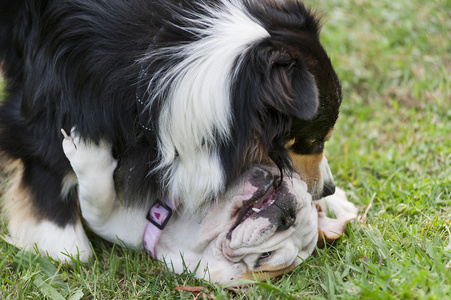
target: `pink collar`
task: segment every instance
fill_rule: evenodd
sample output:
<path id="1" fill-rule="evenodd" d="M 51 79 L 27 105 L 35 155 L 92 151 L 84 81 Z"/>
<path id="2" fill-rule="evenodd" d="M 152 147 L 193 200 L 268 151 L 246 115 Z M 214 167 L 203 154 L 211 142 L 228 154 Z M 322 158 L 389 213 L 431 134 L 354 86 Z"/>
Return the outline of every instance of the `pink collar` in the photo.
<path id="1" fill-rule="evenodd" d="M 148 221 L 144 233 L 143 240 L 144 246 L 149 253 L 153 258 L 157 259 L 156 251 L 156 247 L 162 232 L 162 231 L 168 222 L 173 213 L 177 206 L 173 206 L 166 198 L 162 201 L 158 200 L 150 209 L 146 217 Z"/>

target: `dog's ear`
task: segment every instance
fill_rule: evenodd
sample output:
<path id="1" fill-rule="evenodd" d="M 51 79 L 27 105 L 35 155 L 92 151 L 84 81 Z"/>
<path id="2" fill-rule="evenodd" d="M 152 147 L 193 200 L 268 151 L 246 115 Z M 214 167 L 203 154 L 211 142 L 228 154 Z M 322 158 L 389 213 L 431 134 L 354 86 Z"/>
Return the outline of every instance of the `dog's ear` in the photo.
<path id="1" fill-rule="evenodd" d="M 282 113 L 290 115 L 302 120 L 308 120 L 312 119 L 318 110 L 319 100 L 319 92 L 314 77 L 309 71 L 307 65 L 308 61 L 304 61 L 300 58 L 294 58 L 292 54 L 284 50 L 273 50 L 266 53 L 267 57 L 261 58 L 265 63 L 267 67 L 267 72 L 268 76 L 262 86 L 263 96 L 268 95 L 267 100 L 273 108 Z"/>
<path id="2" fill-rule="evenodd" d="M 318 110 L 319 102 L 319 94 L 316 82 L 314 77 L 309 71 L 310 62 L 300 54 L 294 55 L 280 47 L 276 48 L 270 41 L 265 41 L 260 44 L 250 49 L 237 60 L 237 69 L 234 75 L 234 86 L 232 86 L 232 95 L 237 100 L 235 112 L 239 115 L 247 114 L 247 117 L 252 117 L 256 112 L 261 115 L 267 113 L 269 108 L 285 115 L 291 116 L 301 120 L 309 120 L 313 118 Z"/>
<path id="3" fill-rule="evenodd" d="M 341 237 L 345 230 L 348 222 L 356 218 L 356 215 L 352 213 L 344 213 L 338 216 L 337 219 L 332 219 L 327 217 L 325 212 L 324 212 L 319 204 L 315 204 L 318 212 L 318 241 L 317 243 L 318 247 L 323 247 L 326 242 L 329 243 Z"/>

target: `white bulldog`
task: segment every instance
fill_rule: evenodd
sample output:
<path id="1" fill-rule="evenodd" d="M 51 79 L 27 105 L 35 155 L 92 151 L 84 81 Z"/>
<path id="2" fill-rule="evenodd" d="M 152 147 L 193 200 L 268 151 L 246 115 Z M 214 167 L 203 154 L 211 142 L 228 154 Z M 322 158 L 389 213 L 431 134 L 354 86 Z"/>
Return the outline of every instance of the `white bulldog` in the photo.
<path id="1" fill-rule="evenodd" d="M 279 173 L 278 169 L 270 165 L 255 166 L 243 174 L 239 180 L 211 205 L 206 213 L 193 213 L 181 207 L 175 209 L 163 230 L 156 229 L 158 237 L 154 245 L 147 245 L 146 237 L 148 229 L 155 227 L 145 218 L 150 207 L 125 207 L 122 203 L 123 192 L 116 193 L 113 176 L 117 163 L 113 157 L 110 146 L 105 143 L 98 145 L 82 140 L 73 134 L 63 140 L 63 149 L 77 176 L 79 203 L 82 216 L 86 224 L 94 233 L 111 242 L 120 241 L 127 246 L 136 249 L 146 248 L 156 259 L 164 261 L 178 273 L 183 272 L 185 267 L 196 273 L 196 277 L 205 279 L 222 284 L 230 284 L 241 279 L 253 279 L 256 274 L 260 273 L 262 279 L 274 277 L 290 271 L 298 265 L 311 254 L 318 242 L 336 239 L 343 233 L 349 220 L 356 218 L 357 210 L 353 204 L 348 202 L 343 192 L 339 190 L 336 194 L 322 199 L 320 203 L 322 207 L 314 204 L 305 184 L 295 172 L 292 177 L 285 175 L 280 185 L 278 179 Z M 324 212 L 327 208 L 337 215 L 337 219 L 327 218 Z M 171 206 L 171 199 L 167 198 L 167 205 Z"/>

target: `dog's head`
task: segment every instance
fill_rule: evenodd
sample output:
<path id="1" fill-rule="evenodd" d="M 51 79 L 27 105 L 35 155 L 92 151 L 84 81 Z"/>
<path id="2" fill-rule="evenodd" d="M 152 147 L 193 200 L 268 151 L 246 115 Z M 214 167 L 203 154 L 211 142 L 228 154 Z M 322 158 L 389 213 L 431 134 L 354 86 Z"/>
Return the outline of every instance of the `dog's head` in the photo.
<path id="1" fill-rule="evenodd" d="M 319 41 L 319 20 L 299 0 L 261 1 L 218 0 L 214 1 L 177 1 L 175 6 L 168 4 L 170 15 L 163 23 L 157 24 L 152 46 L 142 62 L 141 80 L 146 87 L 144 94 L 138 97 L 140 107 L 145 102 L 140 120 L 152 148 L 159 151 L 151 174 L 157 174 L 171 196 L 182 199 L 194 210 L 212 199 L 216 199 L 246 170 L 256 164 L 272 162 L 289 175 L 295 169 L 307 183 L 309 190 L 316 199 L 334 192 L 334 186 L 327 162 L 323 156 L 324 143 L 329 137 L 337 119 L 341 100 L 341 88 L 329 58 Z"/>
<path id="2" fill-rule="evenodd" d="M 269 35 L 250 47 L 241 56 L 237 66 L 238 70 L 234 87 L 232 87 L 235 122 L 234 132 L 238 141 L 238 145 L 234 144 L 234 148 L 240 151 L 228 151 L 227 160 L 240 162 L 236 164 L 229 164 L 229 168 L 237 168 L 233 171 L 240 173 L 240 168 L 235 167 L 270 159 L 281 169 L 290 171 L 294 169 L 308 185 L 308 189 L 315 200 L 335 193 L 335 185 L 327 161 L 323 155 L 324 144 L 330 137 L 339 113 L 339 109 L 342 99 L 340 83 L 329 58 L 319 41 L 319 20 L 298 1 L 249 1 L 248 8 L 251 13 L 262 25 Z"/>
<path id="3" fill-rule="evenodd" d="M 260 274 L 262 279 L 274 277 L 291 271 L 311 254 L 318 242 L 328 241 L 338 238 L 345 229 L 347 222 L 356 216 L 355 207 L 341 194 L 338 199 L 331 199 L 333 205 L 332 209 L 339 214 L 338 219 L 328 219 L 322 210 L 314 204 L 305 184 L 295 172 L 292 179 L 285 176 L 282 183 L 278 184 L 279 170 L 273 166 L 260 166 L 251 168 L 222 197 L 201 220 L 188 213 L 181 213 L 174 215 L 161 236 L 157 251 L 159 259 L 163 259 L 177 272 L 182 273 L 185 266 L 198 277 L 222 284 L 229 284 L 240 279 L 252 279 Z"/>

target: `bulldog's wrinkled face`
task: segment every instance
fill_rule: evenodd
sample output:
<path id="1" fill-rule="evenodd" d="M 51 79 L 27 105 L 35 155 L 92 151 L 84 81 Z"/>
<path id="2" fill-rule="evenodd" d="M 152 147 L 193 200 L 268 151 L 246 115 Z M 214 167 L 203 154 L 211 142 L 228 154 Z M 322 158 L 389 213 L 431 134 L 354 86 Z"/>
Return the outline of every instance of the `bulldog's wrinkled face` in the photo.
<path id="1" fill-rule="evenodd" d="M 197 276 L 222 284 L 228 284 L 240 279 L 253 279 L 256 273 L 260 273 L 267 278 L 275 277 L 291 270 L 309 256 L 314 249 L 318 239 L 318 213 L 304 182 L 300 180 L 299 175 L 285 176 L 282 181 L 278 178 L 279 170 L 272 166 L 259 166 L 251 169 L 244 174 L 238 182 L 223 195 L 200 222 L 191 216 L 183 214 L 176 216 L 170 223 L 166 232 L 162 236 L 160 243 L 164 249 L 158 250 L 167 262 L 172 261 L 172 267 L 185 264 L 192 268 L 202 261 L 197 269 Z M 171 237 L 177 240 L 171 242 Z M 175 269 L 176 273 L 183 271 Z"/>
<path id="2" fill-rule="evenodd" d="M 279 170 L 273 168 L 254 168 L 249 171 L 230 197 L 233 204 L 229 209 L 229 222 L 224 228 L 228 229 L 226 233 L 219 234 L 215 246 L 217 251 L 221 251 L 224 258 L 224 266 L 214 271 L 210 270 L 212 277 L 220 277 L 222 281 L 231 281 L 239 279 L 252 279 L 255 272 L 264 272 L 266 277 L 270 278 L 288 272 L 309 256 L 316 245 L 318 234 L 317 212 L 305 183 L 295 174 L 292 179 L 287 175 L 281 183 L 278 178 Z"/>

